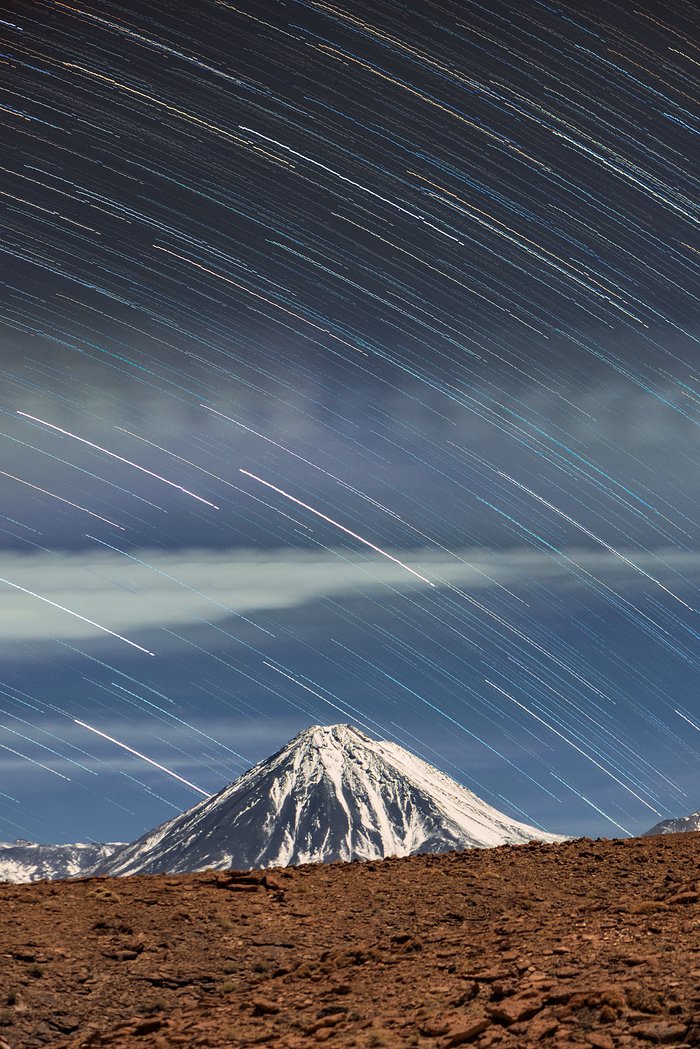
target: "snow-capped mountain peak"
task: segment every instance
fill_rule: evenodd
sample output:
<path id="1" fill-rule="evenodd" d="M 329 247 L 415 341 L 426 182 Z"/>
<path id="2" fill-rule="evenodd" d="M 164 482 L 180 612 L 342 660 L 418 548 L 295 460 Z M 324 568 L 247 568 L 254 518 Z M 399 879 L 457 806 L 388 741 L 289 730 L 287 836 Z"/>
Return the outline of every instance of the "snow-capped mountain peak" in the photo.
<path id="1" fill-rule="evenodd" d="M 35 843 L 22 839 L 17 839 L 13 842 L 0 842 L 0 881 L 7 881 L 15 883 L 30 882 L 42 879 L 59 879 L 79 876 L 99 862 L 103 861 L 124 847 L 124 843 L 101 843 L 50 844 L 44 845 Z"/>
<path id="2" fill-rule="evenodd" d="M 687 816 L 679 818 L 662 821 L 657 824 L 645 832 L 644 836 L 648 836 L 673 833 L 700 831 L 700 812 L 694 812 Z"/>
<path id="3" fill-rule="evenodd" d="M 560 838 L 515 821 L 494 809 L 460 784 L 395 743 L 374 740 L 352 725 L 313 726 L 301 732 L 276 754 L 258 764 L 225 789 L 150 832 L 94 869 L 96 873 L 117 874 L 194 871 L 209 868 L 252 868 L 338 860 L 371 859 L 387 856 L 524 842 L 535 838 L 551 842 Z"/>

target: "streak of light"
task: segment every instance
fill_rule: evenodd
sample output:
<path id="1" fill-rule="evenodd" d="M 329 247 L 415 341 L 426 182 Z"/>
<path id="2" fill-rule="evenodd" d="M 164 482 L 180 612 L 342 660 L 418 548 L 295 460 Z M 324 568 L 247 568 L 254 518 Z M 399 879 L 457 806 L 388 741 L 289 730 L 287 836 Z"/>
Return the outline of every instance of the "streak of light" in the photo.
<path id="1" fill-rule="evenodd" d="M 346 346 L 355 352 L 367 356 L 366 352 L 346 340 L 341 338 L 327 328 L 317 324 L 301 314 L 287 308 L 274 300 L 259 293 L 232 279 L 193 260 L 154 243 L 154 248 L 175 258 L 237 288 L 296 319 Z"/>
<path id="2" fill-rule="evenodd" d="M 398 514 L 327 470 L 282 444 L 259 432 L 239 421 L 203 403 L 199 405 L 215 415 L 235 425 L 269 443 L 323 474 L 383 512 L 388 514 L 407 528 L 454 558 L 461 563 L 467 565 L 493 585 L 507 593 L 515 600 L 525 603 L 522 599 L 472 563 L 466 561 L 428 535 L 406 521 Z M 149 441 L 145 442 L 163 451 L 167 451 Z M 182 460 L 198 469 L 203 469 L 186 460 Z"/>
<path id="3" fill-rule="evenodd" d="M 558 775 L 550 770 L 550 774 L 561 783 L 574 793 L 582 800 L 592 808 L 624 833 L 631 836 L 631 832 L 578 790 L 574 788 Z"/>
<path id="4" fill-rule="evenodd" d="M 453 241 L 460 243 L 457 237 L 453 236 L 430 222 L 423 216 L 403 207 L 390 199 L 375 192 L 316 160 L 303 154 L 280 142 L 252 129 L 239 125 L 240 130 L 257 136 L 279 147 L 317 167 L 333 175 L 342 181 L 347 183 L 405 214 L 419 221 L 429 228 Z"/>
<path id="5" fill-rule="evenodd" d="M 203 473 L 237 492 L 244 494 L 267 507 L 271 506 L 243 489 L 218 475 L 191 461 L 147 439 L 140 435 L 120 427 L 116 427 L 122 432 L 145 443 Z M 308 528 L 309 526 L 305 525 L 274 507 L 276 513 L 292 522 L 299 527 Z"/>
<path id="6" fill-rule="evenodd" d="M 184 778 L 172 770 L 162 765 L 135 749 L 109 735 L 78 719 L 73 718 L 74 722 L 80 726 L 109 741 L 141 759 L 179 781 L 205 797 L 210 798 L 210 794 Z"/>
<path id="7" fill-rule="evenodd" d="M 135 699 L 158 710 L 167 717 L 177 722 L 214 745 L 222 749 L 243 763 L 246 768 L 250 764 L 244 756 L 190 723 L 162 708 L 134 692 L 121 685 L 116 682 L 111 682 L 112 687 L 116 688 L 126 693 Z M 140 686 L 146 688 L 148 686 Z"/>
<path id="8" fill-rule="evenodd" d="M 142 646 L 118 633 L 78 613 L 47 598 L 8 580 L 0 577 L 0 582 L 69 614 L 90 625 L 95 627 L 100 630 L 151 656 L 156 654 L 148 650 Z"/>
<path id="9" fill-rule="evenodd" d="M 594 533 L 536 493 L 504 472 L 499 470 L 498 474 L 532 497 L 562 518 L 579 529 L 585 534 L 597 542 L 607 550 L 637 572 L 648 579 L 690 611 L 695 611 L 692 607 L 653 576 Z"/>
<path id="10" fill-rule="evenodd" d="M 174 582 L 185 589 L 227 612 L 231 615 L 242 620 L 248 624 L 271 637 L 276 636 L 271 632 L 257 624 L 252 620 L 194 587 L 129 553 L 101 540 L 94 536 L 86 535 L 89 539 L 141 565 Z"/>
<path id="11" fill-rule="evenodd" d="M 350 717 L 358 724 L 368 731 L 373 731 L 368 724 L 360 718 L 356 717 L 358 712 L 351 714 L 343 707 L 337 704 L 302 682 L 297 678 L 271 663 L 264 660 L 264 665 L 270 669 L 278 673 L 287 679 L 341 713 L 346 717 Z"/>
<path id="12" fill-rule="evenodd" d="M 556 797 L 543 784 L 532 777 L 527 772 L 481 737 L 469 729 L 441 708 L 388 673 L 382 671 L 384 677 L 413 696 L 463 732 L 481 744 L 508 764 L 532 783 L 553 798 Z"/>
<path id="13" fill-rule="evenodd" d="M 16 736 L 35 747 L 48 752 L 58 759 L 72 764 L 86 773 L 96 776 L 96 772 L 70 757 L 61 753 L 48 745 L 42 743 L 28 735 L 5 724 L 1 726 L 2 730 Z M 29 728 L 41 733 L 58 742 L 64 742 L 55 733 L 49 732 L 8 711 L 3 711 L 3 716 L 10 718 Z"/>
<path id="14" fill-rule="evenodd" d="M 389 553 L 330 517 L 300 500 L 282 489 L 240 467 L 239 472 L 253 479 L 305 509 L 352 537 L 399 566 L 429 586 L 435 587 L 434 583 Z"/>
<path id="15" fill-rule="evenodd" d="M 60 501 L 74 508 L 82 511 L 120 530 L 125 531 L 124 527 L 111 520 L 100 515 L 80 505 L 16 476 L 4 471 L 0 470 L 0 475 L 10 478 L 33 489 Z"/>
<path id="16" fill-rule="evenodd" d="M 0 431 L 0 436 L 35 452 L 61 464 L 99 481 L 129 496 L 142 503 L 162 512 L 167 513 L 165 509 L 139 495 L 117 485 L 103 477 L 86 470 L 69 461 L 57 456 L 27 442 L 22 441 L 6 433 Z"/>
<path id="17" fill-rule="evenodd" d="M 693 721 L 679 710 L 674 708 L 674 713 L 675 713 L 688 723 L 695 729 L 700 732 L 700 726 Z"/>
<path id="18" fill-rule="evenodd" d="M 0 744 L 0 748 L 6 751 L 24 759 L 35 765 L 56 776 L 69 782 L 71 782 L 70 778 L 46 765 L 32 758 L 28 755 L 22 753 L 4 744 Z"/>
<path id="19" fill-rule="evenodd" d="M 202 503 L 218 511 L 219 507 L 200 496 L 139 464 L 125 458 L 97 444 L 53 424 L 17 409 L 17 414 L 49 428 L 63 435 L 76 440 L 140 471 L 176 489 Z"/>
<path id="20" fill-rule="evenodd" d="M 74 69 L 85 75 L 106 83 L 122 91 L 140 98 L 169 112 L 188 122 L 241 144 L 241 139 L 219 126 L 202 119 L 177 107 L 168 104 L 159 99 L 97 72 L 72 62 L 64 62 L 63 65 L 68 69 Z"/>
<path id="21" fill-rule="evenodd" d="M 613 780 L 642 804 L 656 815 L 662 818 L 662 814 L 608 769 L 552 725 L 493 682 L 485 678 L 485 683 L 492 687 L 506 698 L 510 700 L 529 715 L 542 724 Z"/>

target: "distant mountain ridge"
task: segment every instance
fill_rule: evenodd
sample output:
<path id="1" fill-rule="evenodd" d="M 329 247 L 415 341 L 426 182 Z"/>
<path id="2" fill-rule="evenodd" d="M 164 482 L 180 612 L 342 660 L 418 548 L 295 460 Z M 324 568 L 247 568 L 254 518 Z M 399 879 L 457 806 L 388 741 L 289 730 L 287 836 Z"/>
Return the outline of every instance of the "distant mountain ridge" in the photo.
<path id="1" fill-rule="evenodd" d="M 60 879 L 78 876 L 124 847 L 125 843 L 87 843 L 39 845 L 22 839 L 18 839 L 13 842 L 0 842 L 0 881 L 19 882 L 31 882 L 43 879 Z"/>
<path id="2" fill-rule="evenodd" d="M 508 818 L 455 781 L 395 743 L 376 741 L 350 725 L 314 726 L 301 732 L 276 754 L 256 765 L 228 787 L 151 831 L 94 867 L 95 874 L 118 875 L 234 868 L 241 869 L 343 860 L 374 859 L 387 856 L 522 843 L 535 839 L 552 842 L 565 839 Z"/>
<path id="3" fill-rule="evenodd" d="M 700 812 L 694 812 L 687 816 L 679 818 L 661 821 L 645 832 L 643 836 L 648 836 L 673 833 L 700 831 Z"/>

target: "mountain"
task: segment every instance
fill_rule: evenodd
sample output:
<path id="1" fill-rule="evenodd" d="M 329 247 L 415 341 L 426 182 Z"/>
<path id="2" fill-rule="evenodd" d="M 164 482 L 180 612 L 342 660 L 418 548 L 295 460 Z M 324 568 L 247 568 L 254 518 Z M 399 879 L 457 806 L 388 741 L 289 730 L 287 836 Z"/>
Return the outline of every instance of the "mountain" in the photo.
<path id="1" fill-rule="evenodd" d="M 0 881 L 16 883 L 36 881 L 42 879 L 62 879 L 81 875 L 96 864 L 105 860 L 123 847 L 124 843 L 84 844 L 57 844 L 41 845 L 20 839 L 10 843 L 0 842 Z"/>
<path id="2" fill-rule="evenodd" d="M 510 819 L 447 776 L 395 743 L 375 741 L 352 726 L 314 726 L 300 733 L 276 754 L 259 763 L 222 791 L 163 824 L 94 868 L 96 874 L 123 875 L 136 873 L 189 872 L 210 868 L 239 869 L 408 855 L 414 853 L 523 843 L 533 839 L 552 841 L 564 839 Z"/>
<path id="3" fill-rule="evenodd" d="M 648 836 L 684 832 L 700 831 L 700 812 L 695 812 L 685 817 L 661 821 L 645 832 L 643 836 Z"/>

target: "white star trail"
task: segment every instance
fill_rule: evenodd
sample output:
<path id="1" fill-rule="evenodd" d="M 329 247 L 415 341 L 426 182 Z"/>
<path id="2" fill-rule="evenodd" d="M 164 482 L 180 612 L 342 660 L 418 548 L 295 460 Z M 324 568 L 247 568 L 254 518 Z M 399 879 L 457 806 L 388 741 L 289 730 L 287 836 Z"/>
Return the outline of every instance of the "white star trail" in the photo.
<path id="1" fill-rule="evenodd" d="M 19 592 L 23 593 L 72 616 L 119 640 L 136 649 L 153 657 L 155 654 L 137 643 L 81 614 L 37 593 L 7 579 L 0 577 L 0 582 Z"/>
<path id="2" fill-rule="evenodd" d="M 219 509 L 216 505 L 187 489 L 143 466 L 121 456 L 106 448 L 77 435 L 56 425 L 21 411 L 17 409 L 17 414 L 34 422 L 44 426 L 63 435 L 67 436 L 133 468 L 156 479 L 173 488 L 214 509 Z"/>
<path id="3" fill-rule="evenodd" d="M 2 28 L 0 201 L 0 694 L 15 802 L 0 821 L 2 836 L 102 840 L 104 801 L 113 840 L 132 840 L 170 814 L 173 805 L 106 758 L 80 768 L 86 725 L 118 726 L 164 769 L 184 767 L 212 795 L 309 724 L 347 717 L 424 755 L 511 816 L 564 835 L 643 833 L 651 820 L 698 808 L 700 629 L 700 221 L 698 13 L 688 0 L 616 4 L 331 0 L 50 3 L 16 0 Z"/>
<path id="4" fill-rule="evenodd" d="M 209 793 L 183 777 L 174 771 L 159 763 L 137 750 L 94 727 L 78 719 L 73 719 L 74 723 L 88 730 L 98 736 L 105 739 L 149 764 L 189 787 L 206 798 L 210 797 Z"/>
<path id="5" fill-rule="evenodd" d="M 360 535 L 325 514 L 280 488 L 240 467 L 240 472 L 298 505 L 357 540 L 377 553 L 391 561 L 431 587 L 436 586 L 430 580 L 397 558 Z"/>
<path id="6" fill-rule="evenodd" d="M 32 483 L 0 469 L 0 475 L 7 477 L 20 483 L 41 493 L 49 496 L 106 523 L 122 531 L 126 530 L 122 526 L 111 520 L 88 509 Z"/>

